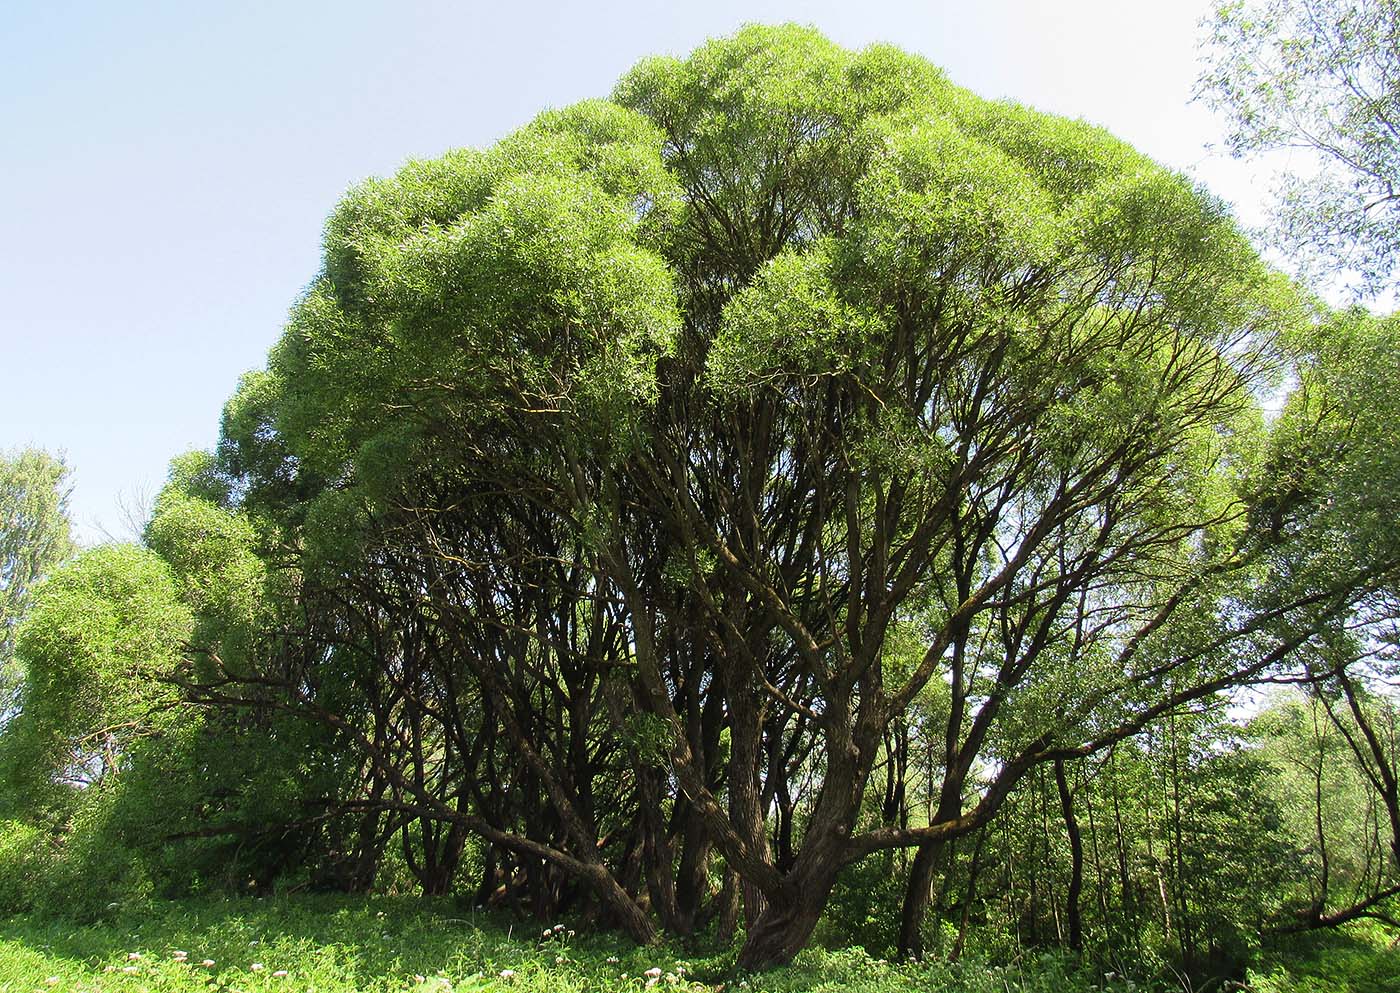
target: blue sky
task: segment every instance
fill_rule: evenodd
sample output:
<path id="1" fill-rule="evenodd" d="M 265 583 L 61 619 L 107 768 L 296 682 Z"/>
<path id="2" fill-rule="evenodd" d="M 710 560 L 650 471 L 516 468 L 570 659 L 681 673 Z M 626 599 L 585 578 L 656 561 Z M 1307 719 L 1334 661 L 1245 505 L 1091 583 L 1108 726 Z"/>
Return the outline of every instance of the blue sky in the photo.
<path id="1" fill-rule="evenodd" d="M 321 225 L 340 195 L 358 180 L 458 146 L 488 144 L 548 107 L 605 94 L 630 65 L 649 53 L 682 53 L 747 21 L 811 23 L 843 45 L 890 41 L 931 58 L 955 81 L 985 96 L 1007 97 L 1106 126 L 1165 163 L 1192 173 L 1256 222 L 1262 180 L 1204 146 L 1219 138 L 1218 123 L 1203 106 L 1189 104 L 1204 0 L 927 0 L 923 2 L 688 2 L 680 4 L 285 0 L 281 2 L 2 0 L 0 15 L 0 450 L 30 443 L 65 453 L 74 471 L 73 515 L 85 540 L 124 531 L 119 503 L 137 503 L 160 488 L 170 456 L 216 441 L 220 409 L 243 371 L 261 365 L 297 293 L 317 271 Z"/>

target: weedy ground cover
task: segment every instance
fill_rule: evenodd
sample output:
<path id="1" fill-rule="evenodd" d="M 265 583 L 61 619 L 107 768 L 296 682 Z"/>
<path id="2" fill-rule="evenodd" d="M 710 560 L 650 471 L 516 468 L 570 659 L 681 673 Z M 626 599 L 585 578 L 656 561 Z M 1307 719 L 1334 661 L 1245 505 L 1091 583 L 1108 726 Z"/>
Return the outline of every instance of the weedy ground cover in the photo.
<path id="1" fill-rule="evenodd" d="M 912 989 L 951 993 L 1070 993 L 1147 991 L 1152 986 L 1082 968 L 1062 956 L 1044 955 L 1002 967 L 974 961 L 905 966 L 875 958 L 858 949 L 808 949 L 789 967 L 753 976 L 733 971 L 734 949 L 639 948 L 613 934 L 592 932 L 577 922 L 562 921 L 547 928 L 496 915 L 472 914 L 444 901 L 299 896 L 259 899 L 185 901 L 114 907 L 101 921 L 82 923 L 55 918 L 19 917 L 0 922 L 0 993 L 31 991 L 82 993 L 464 993 L 471 991 L 562 993 L 669 993 L 903 993 Z M 1273 953 L 1252 976 L 1260 993 L 1384 993 L 1400 959 L 1370 934 L 1340 943 L 1310 945 L 1297 958 Z"/>

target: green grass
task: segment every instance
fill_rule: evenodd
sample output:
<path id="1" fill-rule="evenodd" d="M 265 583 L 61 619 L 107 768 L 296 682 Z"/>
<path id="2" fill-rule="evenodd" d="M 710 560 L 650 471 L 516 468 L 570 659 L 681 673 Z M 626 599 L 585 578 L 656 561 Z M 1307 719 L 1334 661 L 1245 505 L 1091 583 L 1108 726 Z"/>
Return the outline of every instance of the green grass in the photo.
<path id="1" fill-rule="evenodd" d="M 355 993 L 384 991 L 485 990 L 598 991 L 629 988 L 634 978 L 653 966 L 677 976 L 675 956 L 624 947 L 611 938 L 561 937 L 543 943 L 535 926 L 483 918 L 473 920 L 445 905 L 433 907 L 414 901 L 319 898 L 179 902 L 115 913 L 110 920 L 90 925 L 18 917 L 0 925 L 0 991 L 38 990 L 173 993 L 204 991 Z M 695 988 L 681 980 L 667 985 L 680 990 Z"/>
<path id="2" fill-rule="evenodd" d="M 1392 936 L 1374 922 L 1361 922 L 1341 931 L 1297 936 L 1261 956 L 1249 975 L 1250 986 L 1258 993 L 1396 993 L 1400 988 L 1400 950 L 1392 946 Z"/>
<path id="3" fill-rule="evenodd" d="M 560 933 L 543 941 L 538 926 L 501 917 L 466 914 L 449 904 L 402 899 L 306 897 L 185 901 L 113 909 L 106 920 L 90 924 L 25 916 L 0 922 L 0 993 L 55 990 L 64 993 L 443 993 L 494 991 L 557 993 L 646 993 L 649 969 L 660 970 L 651 989 L 684 993 L 902 993 L 923 990 L 945 993 L 1079 993 L 1106 988 L 1120 993 L 1148 988 L 1080 969 L 1062 956 L 1044 955 L 1004 968 L 968 960 L 958 965 L 901 966 L 875 959 L 858 950 L 807 950 L 792 966 L 753 977 L 733 974 L 733 949 L 698 955 L 673 947 L 641 950 L 612 934 Z M 1390 993 L 1400 972 L 1400 956 L 1365 934 L 1313 943 L 1299 956 L 1276 953 L 1266 957 L 1252 976 L 1260 993 Z"/>

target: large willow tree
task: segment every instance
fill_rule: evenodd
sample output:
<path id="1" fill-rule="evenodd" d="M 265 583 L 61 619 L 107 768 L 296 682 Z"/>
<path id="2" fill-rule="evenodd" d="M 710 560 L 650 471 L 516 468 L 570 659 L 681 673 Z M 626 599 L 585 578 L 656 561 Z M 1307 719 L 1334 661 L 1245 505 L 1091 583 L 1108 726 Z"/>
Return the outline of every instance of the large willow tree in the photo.
<path id="1" fill-rule="evenodd" d="M 457 151 L 354 189 L 328 222 L 324 261 L 268 362 L 230 401 L 218 458 L 227 488 L 165 495 L 167 509 L 205 501 L 252 524 L 278 622 L 259 633 L 212 615 L 189 690 L 209 704 L 272 703 L 323 720 L 364 756 L 362 847 L 398 831 L 425 887 L 445 885 L 469 835 L 488 845 L 480 896 L 523 885 L 536 912 L 587 906 L 640 939 L 744 920 L 743 967 L 787 961 L 809 940 L 842 867 L 883 850 L 916 847 L 901 944 L 912 953 L 946 842 L 985 824 L 1031 768 L 1106 748 L 1180 706 L 1281 665 L 1351 606 L 1366 577 L 1341 567 L 1322 585 L 1279 566 L 1291 505 L 1266 481 L 1260 397 L 1279 382 L 1286 340 L 1305 326 L 1303 307 L 1255 255 L 1219 203 L 1096 128 L 967 94 L 925 61 L 885 45 L 850 53 L 808 29 L 750 27 L 681 58 L 643 61 L 604 99 L 549 112 L 487 151 Z M 940 745 L 929 817 L 867 801 L 872 778 L 910 727 Z"/>

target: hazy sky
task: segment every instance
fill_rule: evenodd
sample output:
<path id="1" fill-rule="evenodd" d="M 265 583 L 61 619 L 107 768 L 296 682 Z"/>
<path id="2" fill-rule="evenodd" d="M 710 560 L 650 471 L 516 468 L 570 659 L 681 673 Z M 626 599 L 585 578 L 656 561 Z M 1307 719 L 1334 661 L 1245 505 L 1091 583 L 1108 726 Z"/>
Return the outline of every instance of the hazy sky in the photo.
<path id="1" fill-rule="evenodd" d="M 350 184 L 455 146 L 488 144 L 548 107 L 604 94 L 632 63 L 650 53 L 682 53 L 747 21 L 811 23 L 848 47 L 884 40 L 923 54 L 945 68 L 952 80 L 985 96 L 1004 97 L 1104 125 L 1166 164 L 1192 173 L 1255 222 L 1261 181 L 1205 146 L 1219 138 L 1219 124 L 1203 106 L 1189 104 L 1205 0 L 954 0 L 781 3 L 695 0 L 681 4 L 305 0 L 225 2 L 221 0 L 0 0 L 0 449 L 31 443 L 65 454 L 74 471 L 73 513 L 86 540 L 122 530 L 117 500 L 156 492 L 172 455 L 216 442 L 220 409 L 243 371 L 261 365 L 297 293 L 316 273 L 323 220 Z"/>

